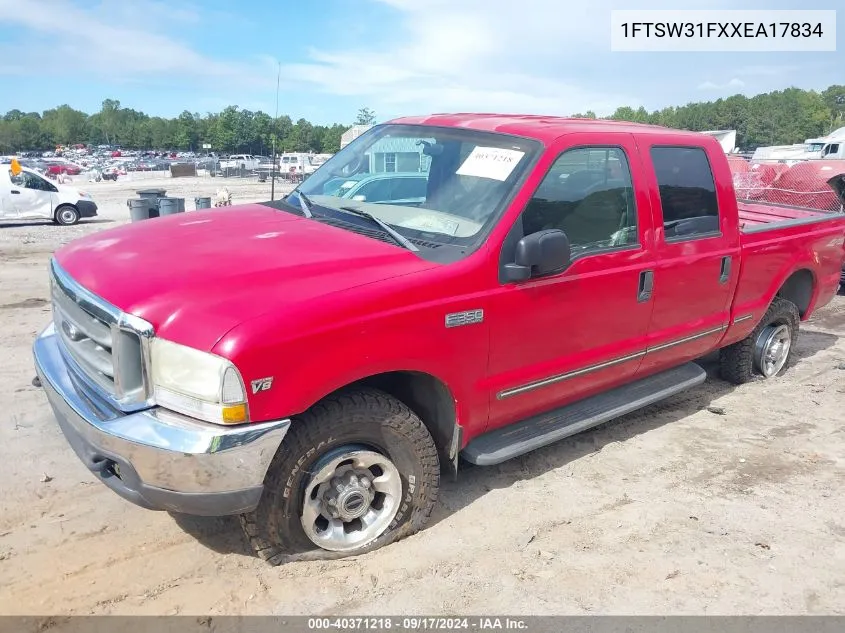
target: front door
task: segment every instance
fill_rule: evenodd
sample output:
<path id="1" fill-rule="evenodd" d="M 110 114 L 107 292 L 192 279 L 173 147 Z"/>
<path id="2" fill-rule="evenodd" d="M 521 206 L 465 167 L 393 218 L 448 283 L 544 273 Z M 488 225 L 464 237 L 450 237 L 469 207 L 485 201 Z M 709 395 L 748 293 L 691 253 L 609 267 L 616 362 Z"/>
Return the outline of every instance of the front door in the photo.
<path id="1" fill-rule="evenodd" d="M 648 284 L 653 258 L 651 246 L 651 210 L 642 166 L 631 134 L 606 134 L 606 145 L 595 145 L 595 136 L 568 135 L 554 149 L 560 153 L 514 226 L 520 237 L 549 228 L 563 229 L 572 244 L 572 264 L 562 272 L 517 283 L 503 284 L 499 292 L 492 295 L 490 303 L 490 334 L 489 387 L 491 400 L 489 430 L 562 405 L 632 379 L 643 357 L 652 308 Z M 514 261 L 509 253 L 502 252 L 502 260 Z"/>
<path id="2" fill-rule="evenodd" d="M 650 328 L 648 352 L 641 368 L 643 375 L 698 358 L 716 347 L 728 324 L 731 301 L 738 278 L 739 266 L 739 235 L 735 213 L 725 213 L 721 207 L 707 150 L 700 147 L 643 145 L 643 157 L 650 156 L 651 169 L 647 169 L 653 194 L 652 207 L 655 211 L 656 257 L 653 294 L 654 310 Z"/>
<path id="3" fill-rule="evenodd" d="M 10 171 L 11 188 L 8 197 L 4 199 L 4 209 L 6 201 L 9 201 L 14 211 L 14 218 L 21 219 L 52 218 L 52 191 L 55 191 L 55 187 L 41 177 L 23 170 L 18 176 L 13 176 Z"/>

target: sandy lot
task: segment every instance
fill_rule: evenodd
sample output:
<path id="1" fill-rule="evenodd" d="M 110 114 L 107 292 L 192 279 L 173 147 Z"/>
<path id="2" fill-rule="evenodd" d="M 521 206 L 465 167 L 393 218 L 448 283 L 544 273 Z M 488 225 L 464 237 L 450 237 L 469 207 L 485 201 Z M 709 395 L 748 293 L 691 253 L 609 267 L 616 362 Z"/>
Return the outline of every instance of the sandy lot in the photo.
<path id="1" fill-rule="evenodd" d="M 845 614 L 845 323 L 845 297 L 840 297 L 803 326 L 796 364 L 784 377 L 735 388 L 713 377 L 699 388 L 596 430 L 497 467 L 464 469 L 458 481 L 446 481 L 431 527 L 418 535 L 361 558 L 330 562 L 300 562 L 272 568 L 249 554 L 235 519 L 191 519 L 137 509 L 101 486 L 75 457 L 53 420 L 43 393 L 32 385 L 31 340 L 48 321 L 46 264 L 55 247 L 79 235 L 129 221 L 125 201 L 137 187 L 160 186 L 186 198 L 214 194 L 220 179 L 201 179 L 79 184 L 92 192 L 103 210 L 100 219 L 74 227 L 0 225 L 0 317 L 5 331 L 0 341 L 0 583 L 0 614 L 429 614 L 452 613 L 574 614 L 595 613 L 638 614 Z M 269 199 L 269 184 L 228 182 L 236 203 Z"/>

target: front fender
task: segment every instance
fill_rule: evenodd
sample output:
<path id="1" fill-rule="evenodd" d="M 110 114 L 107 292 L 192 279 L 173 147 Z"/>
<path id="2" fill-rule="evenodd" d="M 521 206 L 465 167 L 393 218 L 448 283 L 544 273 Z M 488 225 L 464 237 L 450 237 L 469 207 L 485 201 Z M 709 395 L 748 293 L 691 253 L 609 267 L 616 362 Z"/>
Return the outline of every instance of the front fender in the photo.
<path id="1" fill-rule="evenodd" d="M 482 386 L 487 368 L 489 332 L 485 322 L 447 329 L 444 318 L 450 307 L 439 305 L 386 313 L 363 321 L 351 320 L 296 336 L 287 335 L 271 314 L 242 324 L 224 337 L 215 348 L 231 359 L 241 371 L 248 391 L 250 416 L 254 422 L 293 416 L 306 410 L 330 393 L 363 379 L 388 372 L 411 371 L 432 375 L 448 387 L 456 402 L 456 418 L 469 436 L 484 429 L 487 423 L 488 395 Z M 271 388 L 252 393 L 251 381 L 272 378 Z"/>

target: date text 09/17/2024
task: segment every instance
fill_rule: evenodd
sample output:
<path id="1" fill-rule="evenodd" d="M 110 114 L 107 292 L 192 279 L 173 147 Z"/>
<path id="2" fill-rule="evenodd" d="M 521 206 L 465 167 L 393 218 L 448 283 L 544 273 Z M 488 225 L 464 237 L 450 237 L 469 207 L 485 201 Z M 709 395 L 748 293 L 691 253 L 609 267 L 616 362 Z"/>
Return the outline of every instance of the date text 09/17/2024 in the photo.
<path id="1" fill-rule="evenodd" d="M 526 630 L 528 625 L 523 619 L 504 617 L 422 617 L 405 616 L 401 618 L 394 618 L 389 617 L 350 617 L 328 618 L 308 618 L 308 630 L 345 630 L 349 631 L 382 630 L 414 631 L 427 630 Z"/>

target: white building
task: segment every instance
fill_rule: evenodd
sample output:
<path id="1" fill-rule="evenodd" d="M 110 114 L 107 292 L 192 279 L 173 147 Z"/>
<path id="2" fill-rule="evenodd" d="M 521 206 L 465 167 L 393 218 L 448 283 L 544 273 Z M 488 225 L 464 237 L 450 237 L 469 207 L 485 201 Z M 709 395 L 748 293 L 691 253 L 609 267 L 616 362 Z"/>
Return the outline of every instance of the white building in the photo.
<path id="1" fill-rule="evenodd" d="M 370 125 L 355 125 L 341 135 L 340 148 L 342 148 L 349 144 L 350 142 L 374 126 Z"/>
<path id="2" fill-rule="evenodd" d="M 725 153 L 730 154 L 736 152 L 736 140 L 737 130 L 713 130 L 711 131 L 705 131 L 701 133 L 715 137 L 720 143 Z"/>
<path id="3" fill-rule="evenodd" d="M 377 141 L 367 150 L 366 154 L 369 158 L 369 166 L 367 171 L 371 173 L 394 172 L 424 172 L 429 170 L 430 158 L 422 153 L 422 146 L 413 138 L 396 138 L 384 137 Z M 344 147 L 373 126 L 367 125 L 355 125 L 341 135 L 340 148 Z"/>

